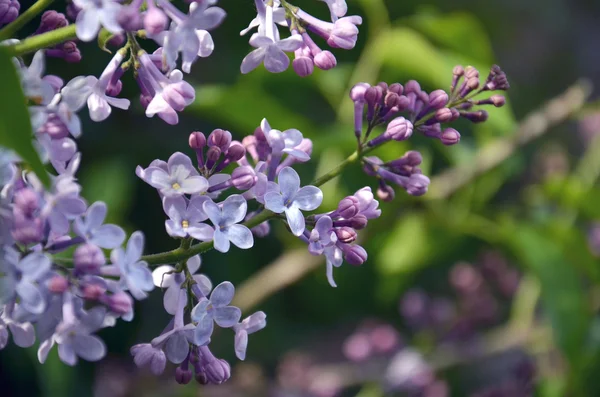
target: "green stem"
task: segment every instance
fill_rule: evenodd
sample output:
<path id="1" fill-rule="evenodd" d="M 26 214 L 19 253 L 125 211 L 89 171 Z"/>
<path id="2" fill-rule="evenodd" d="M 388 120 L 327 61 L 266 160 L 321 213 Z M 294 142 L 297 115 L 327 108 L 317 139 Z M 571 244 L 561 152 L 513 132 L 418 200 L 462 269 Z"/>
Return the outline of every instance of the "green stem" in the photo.
<path id="1" fill-rule="evenodd" d="M 55 0 L 39 0 L 25 11 L 16 19 L 11 23 L 2 29 L 0 31 L 0 41 L 8 39 L 13 38 L 16 33 L 24 26 L 30 21 L 47 8 Z"/>
<path id="2" fill-rule="evenodd" d="M 14 56 L 18 56 L 45 48 L 52 47 L 56 45 L 76 38 L 76 25 L 72 24 L 65 27 L 41 34 L 32 36 L 15 45 L 8 47 L 8 51 Z"/>

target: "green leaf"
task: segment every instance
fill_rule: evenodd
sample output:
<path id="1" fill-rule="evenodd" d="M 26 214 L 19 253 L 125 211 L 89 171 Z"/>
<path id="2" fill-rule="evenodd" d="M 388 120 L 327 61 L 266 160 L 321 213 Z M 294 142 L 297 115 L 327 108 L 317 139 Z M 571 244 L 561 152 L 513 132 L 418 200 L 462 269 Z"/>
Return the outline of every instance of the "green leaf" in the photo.
<path id="1" fill-rule="evenodd" d="M 5 49 L 0 46 L 0 74 L 3 78 L 2 91 L 2 95 L 0 95 L 0 146 L 10 149 L 17 153 L 23 161 L 27 163 L 46 187 L 50 187 L 50 178 L 32 143 L 32 128 L 29 113 L 26 104 L 26 100 L 20 84 L 20 79 L 11 58 Z"/>
<path id="2" fill-rule="evenodd" d="M 571 364 L 571 370 L 576 371 L 579 367 L 584 354 L 584 347 L 591 320 L 591 313 L 587 304 L 583 286 L 575 267 L 568 262 L 561 246 L 545 236 L 545 232 L 526 225 L 521 224 L 515 230 L 509 239 L 512 246 L 519 257 L 535 274 L 540 280 L 543 307 L 549 318 L 552 328 L 555 341 Z"/>

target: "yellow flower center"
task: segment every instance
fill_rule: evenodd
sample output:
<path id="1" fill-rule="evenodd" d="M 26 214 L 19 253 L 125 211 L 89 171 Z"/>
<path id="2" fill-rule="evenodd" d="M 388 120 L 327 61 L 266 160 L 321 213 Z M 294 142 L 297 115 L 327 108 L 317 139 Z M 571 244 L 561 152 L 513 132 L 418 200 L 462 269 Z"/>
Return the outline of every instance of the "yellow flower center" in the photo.
<path id="1" fill-rule="evenodd" d="M 184 228 L 188 228 L 189 226 L 189 222 L 187 220 L 183 220 L 182 223 L 182 227 Z"/>
<path id="2" fill-rule="evenodd" d="M 172 188 L 176 190 L 178 190 L 182 187 L 176 182 L 172 184 Z"/>

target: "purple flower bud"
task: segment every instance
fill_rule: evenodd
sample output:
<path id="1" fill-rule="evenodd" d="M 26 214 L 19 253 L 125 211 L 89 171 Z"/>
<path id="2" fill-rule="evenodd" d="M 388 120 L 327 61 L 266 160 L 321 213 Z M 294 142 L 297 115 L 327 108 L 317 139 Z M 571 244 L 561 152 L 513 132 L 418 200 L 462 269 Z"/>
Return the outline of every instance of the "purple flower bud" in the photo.
<path id="1" fill-rule="evenodd" d="M 388 125 L 385 134 L 389 134 L 389 135 L 393 140 L 400 141 L 408 139 L 412 134 L 413 130 L 413 126 L 411 122 L 407 120 L 403 117 L 398 117 L 391 121 Z"/>
<path id="2" fill-rule="evenodd" d="M 99 247 L 93 244 L 81 244 L 75 251 L 73 255 L 73 259 L 76 271 L 81 274 L 98 274 L 101 266 L 105 265 L 106 260 L 102 251 Z"/>
<path id="3" fill-rule="evenodd" d="M 126 38 L 124 34 L 120 33 L 121 34 L 116 34 L 111 37 L 107 42 L 108 45 L 115 47 L 119 47 L 123 46 L 124 43 L 125 45 Z"/>
<path id="4" fill-rule="evenodd" d="M 460 112 L 460 116 L 465 118 L 475 123 L 485 122 L 488 119 L 489 115 L 487 111 L 483 110 L 477 110 L 479 111 L 471 112 Z"/>
<path id="5" fill-rule="evenodd" d="M 154 375 L 159 375 L 163 373 L 166 365 L 166 357 L 164 352 L 160 349 L 154 347 L 150 344 L 139 344 L 134 346 L 129 350 L 134 359 L 135 364 L 139 367 L 149 367 L 151 371 Z"/>
<path id="6" fill-rule="evenodd" d="M 447 93 L 443 90 L 435 90 L 429 94 L 429 108 L 434 109 L 440 109 L 444 107 L 448 103 L 449 97 Z"/>
<path id="7" fill-rule="evenodd" d="M 384 99 L 384 104 L 386 107 L 391 108 L 397 105 L 400 101 L 400 96 L 395 93 L 391 92 L 387 92 Z"/>
<path id="8" fill-rule="evenodd" d="M 391 92 L 395 93 L 400 96 L 402 95 L 404 91 L 404 87 L 399 83 L 393 83 L 388 87 L 388 91 Z"/>
<path id="9" fill-rule="evenodd" d="M 17 206 L 13 210 L 13 221 L 11 233 L 13 238 L 19 243 L 26 244 L 37 243 L 41 241 L 44 235 L 44 225 L 42 217 L 36 217 L 32 218 L 21 212 Z"/>
<path id="10" fill-rule="evenodd" d="M 232 136 L 230 132 L 225 130 L 219 129 L 215 129 L 209 136 L 207 142 L 209 147 L 213 147 L 215 146 L 219 148 L 223 152 L 227 151 L 232 141 Z"/>
<path id="11" fill-rule="evenodd" d="M 460 141 L 460 133 L 456 130 L 452 128 L 446 128 L 442 133 L 440 139 L 443 144 L 448 146 L 456 144 Z"/>
<path id="12" fill-rule="evenodd" d="M 498 108 L 504 106 L 506 101 L 505 97 L 501 95 L 494 95 L 489 98 L 489 99 L 494 106 Z"/>
<path id="13" fill-rule="evenodd" d="M 344 260 L 348 263 L 352 265 L 358 266 L 363 264 L 367 260 L 368 256 L 366 250 L 362 247 L 358 245 L 347 245 L 342 248 L 344 255 Z"/>
<path id="14" fill-rule="evenodd" d="M 133 300 L 131 296 L 125 292 L 120 291 L 110 296 L 109 301 L 109 307 L 111 311 L 117 314 L 122 315 L 129 313 L 133 310 Z"/>
<path id="15" fill-rule="evenodd" d="M 336 228 L 335 231 L 337 237 L 340 242 L 348 244 L 353 242 L 357 239 L 357 234 L 355 230 L 347 226 L 343 226 L 345 227 Z"/>
<path id="16" fill-rule="evenodd" d="M 194 149 L 195 150 L 203 150 L 206 145 L 206 138 L 202 132 L 200 132 L 196 131 L 191 133 L 188 141 L 190 148 Z"/>
<path id="17" fill-rule="evenodd" d="M 347 196 L 339 202 L 336 213 L 340 217 L 346 219 L 350 219 L 357 215 L 359 211 L 359 200 L 354 196 Z"/>
<path id="18" fill-rule="evenodd" d="M 368 220 L 364 215 L 360 214 L 355 216 L 350 220 L 349 226 L 357 230 L 361 230 L 367 226 Z"/>
<path id="19" fill-rule="evenodd" d="M 466 79 L 479 78 L 479 71 L 475 68 L 472 66 L 466 66 L 464 74 Z"/>
<path id="20" fill-rule="evenodd" d="M 32 216 L 35 211 L 39 208 L 39 198 L 37 193 L 33 189 L 27 188 L 17 190 L 14 194 L 13 199 L 14 206 L 19 210 L 26 216 Z"/>
<path id="21" fill-rule="evenodd" d="M 20 7 L 20 3 L 16 0 L 0 0 L 0 26 L 6 24 L 13 22 L 17 17 L 19 13 Z"/>
<path id="22" fill-rule="evenodd" d="M 322 51 L 314 56 L 314 63 L 319 69 L 324 70 L 329 70 L 333 68 L 337 65 L 337 61 L 334 55 L 330 51 L 326 50 Z"/>
<path id="23" fill-rule="evenodd" d="M 193 376 L 192 371 L 188 369 L 184 369 L 180 366 L 176 368 L 175 377 L 176 382 L 183 385 L 188 384 L 191 380 Z"/>
<path id="24" fill-rule="evenodd" d="M 426 176 L 421 174 L 412 174 L 409 179 L 405 186 L 404 186 L 408 194 L 415 196 L 420 196 L 426 193 L 428 189 L 430 183 L 430 179 Z"/>
<path id="25" fill-rule="evenodd" d="M 52 10 L 43 13 L 41 18 L 40 25 L 34 34 L 39 34 L 51 31 L 60 28 L 67 26 L 69 23 L 67 19 L 64 14 Z"/>
<path id="26" fill-rule="evenodd" d="M 168 19 L 164 12 L 154 5 L 153 1 L 148 2 L 149 10 L 145 13 L 143 22 L 144 28 L 148 33 L 152 35 L 156 35 L 164 31 L 167 25 Z"/>
<path id="27" fill-rule="evenodd" d="M 203 367 L 206 373 L 206 376 L 209 382 L 213 384 L 222 384 L 230 378 L 231 373 L 229 364 L 225 360 L 219 359 L 215 359 Z"/>
<path id="28" fill-rule="evenodd" d="M 388 324 L 383 324 L 375 327 L 371 332 L 369 336 L 370 338 L 371 344 L 374 350 L 379 353 L 384 353 L 382 354 L 393 352 L 398 346 L 400 342 L 400 338 L 395 328 Z"/>
<path id="29" fill-rule="evenodd" d="M 310 57 L 304 56 L 297 56 L 292 63 L 293 68 L 296 74 L 301 77 L 306 77 L 312 74 L 314 70 L 314 61 Z"/>
<path id="30" fill-rule="evenodd" d="M 255 173 L 253 168 L 250 166 L 240 166 L 233 171 L 231 175 L 231 181 L 234 187 L 240 190 L 247 190 L 253 187 L 256 183 L 258 179 Z"/>
<path id="31" fill-rule="evenodd" d="M 385 183 L 386 182 L 381 181 L 378 188 L 376 193 L 379 199 L 383 201 L 388 202 L 393 201 L 393 200 L 395 196 L 395 192 L 392 187 Z"/>
<path id="32" fill-rule="evenodd" d="M 413 93 L 417 94 L 421 92 L 421 88 L 419 83 L 418 82 L 414 80 L 411 80 L 407 82 L 405 86 L 405 95 L 409 93 Z"/>
<path id="33" fill-rule="evenodd" d="M 455 109 L 446 108 L 442 108 L 438 110 L 437 110 L 435 114 L 434 120 L 440 123 L 448 123 L 454 121 L 460 117 L 460 113 Z"/>
<path id="34" fill-rule="evenodd" d="M 369 87 L 366 91 L 364 95 L 365 100 L 369 105 L 370 106 L 374 106 L 379 105 L 383 98 L 383 92 L 380 86 L 375 86 L 373 87 Z"/>
<path id="35" fill-rule="evenodd" d="M 365 102 L 365 95 L 366 91 L 371 87 L 368 83 L 359 83 L 354 85 L 350 91 L 350 97 L 352 101 L 357 102 Z"/>
<path id="36" fill-rule="evenodd" d="M 235 162 L 241 159 L 245 156 L 246 152 L 246 150 L 244 146 L 240 143 L 236 141 L 233 141 L 229 147 L 225 155 L 226 159 L 226 161 L 231 162 Z"/>
<path id="37" fill-rule="evenodd" d="M 104 297 L 106 290 L 102 285 L 92 283 L 88 283 L 81 286 L 82 296 L 85 300 L 96 301 Z"/>
<path id="38" fill-rule="evenodd" d="M 464 68 L 460 65 L 458 65 L 454 67 L 453 72 L 453 76 L 451 86 L 451 92 L 454 92 L 455 89 L 459 80 L 464 74 Z"/>
<path id="39" fill-rule="evenodd" d="M 48 281 L 47 286 L 49 291 L 53 293 L 60 294 L 64 293 L 68 288 L 69 284 L 68 280 L 64 277 L 59 275 L 53 277 Z"/>
<path id="40" fill-rule="evenodd" d="M 126 6 L 121 8 L 122 9 L 117 17 L 117 21 L 122 28 L 126 31 L 135 31 L 143 29 L 144 27 L 145 20 L 139 10 L 139 7 L 133 6 Z"/>
<path id="41" fill-rule="evenodd" d="M 221 155 L 221 151 L 219 147 L 215 146 L 213 146 L 208 149 L 206 153 L 206 166 L 208 169 L 212 169 L 219 159 Z"/>

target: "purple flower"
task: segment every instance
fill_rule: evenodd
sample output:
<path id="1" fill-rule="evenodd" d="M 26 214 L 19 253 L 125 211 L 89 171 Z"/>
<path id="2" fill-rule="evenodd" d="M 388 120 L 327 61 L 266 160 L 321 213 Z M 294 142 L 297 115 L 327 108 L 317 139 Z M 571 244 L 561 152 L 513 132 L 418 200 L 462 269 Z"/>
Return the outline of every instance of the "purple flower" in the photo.
<path id="1" fill-rule="evenodd" d="M 267 28 L 266 23 L 266 6 L 264 0 L 255 0 L 255 4 L 257 9 L 257 15 L 250 23 L 248 27 L 240 32 L 240 35 L 243 36 L 256 27 L 258 27 L 258 35 L 266 35 Z M 285 9 L 280 7 L 279 1 L 275 0 L 273 6 L 273 22 L 283 26 L 287 26 L 285 15 Z M 275 33 L 277 39 L 279 39 L 279 33 L 275 26 L 271 27 Z"/>
<path id="2" fill-rule="evenodd" d="M 208 225 L 201 222 L 208 218 L 204 212 L 202 206 L 204 202 L 211 199 L 205 196 L 194 196 L 189 202 L 183 197 L 177 196 L 175 197 L 165 197 L 163 200 L 163 206 L 165 213 L 169 216 L 169 220 L 165 221 L 165 226 L 168 234 L 173 237 L 179 237 L 184 238 L 189 236 L 201 241 L 209 241 L 213 239 L 214 229 Z"/>
<path id="3" fill-rule="evenodd" d="M 76 113 L 85 105 L 89 97 L 92 93 L 94 87 L 98 80 L 93 76 L 78 76 L 67 83 L 61 90 L 60 94 L 61 102 L 56 106 L 50 105 L 49 109 L 54 110 L 60 119 L 64 124 L 70 133 L 76 138 L 81 135 L 81 122 Z"/>
<path id="4" fill-rule="evenodd" d="M 310 157 L 307 152 L 297 148 L 303 143 L 303 135 L 298 129 L 289 129 L 282 132 L 272 128 L 266 119 L 263 119 L 261 123 L 261 128 L 269 145 L 271 148 L 274 155 L 279 155 L 286 154 L 293 157 L 302 162 L 310 161 Z"/>
<path id="5" fill-rule="evenodd" d="M 259 311 L 246 318 L 241 322 L 233 326 L 233 330 L 235 331 L 235 352 L 237 357 L 241 360 L 245 359 L 248 342 L 248 335 L 256 332 L 262 329 L 266 326 L 266 313 Z"/>
<path id="6" fill-rule="evenodd" d="M 296 171 L 289 167 L 284 167 L 279 174 L 278 179 L 279 192 L 269 192 L 265 194 L 265 207 L 270 210 L 276 213 L 281 213 L 285 212 L 289 227 L 294 235 L 299 236 L 304 232 L 305 226 L 305 221 L 301 210 L 306 211 L 311 211 L 319 207 L 323 199 L 323 195 L 320 189 L 314 186 L 307 186 L 300 188 L 300 179 Z"/>
<path id="7" fill-rule="evenodd" d="M 35 331 L 32 324 L 28 322 L 19 322 L 11 318 L 7 311 L 7 307 L 3 308 L 0 308 L 0 350 L 7 346 L 9 336 L 9 330 L 15 344 L 20 347 L 31 347 L 35 342 Z"/>
<path id="8" fill-rule="evenodd" d="M 13 22 L 19 14 L 20 7 L 20 3 L 16 0 L 2 0 L 0 3 L 0 26 Z"/>
<path id="9" fill-rule="evenodd" d="M 130 352 L 134 359 L 134 363 L 139 367 L 149 367 L 151 371 L 154 375 L 159 375 L 163 373 L 166 366 L 166 357 L 163 350 L 155 347 L 147 343 L 145 344 L 137 344 L 130 349 Z"/>
<path id="10" fill-rule="evenodd" d="M 88 209 L 84 217 L 77 218 L 73 225 L 74 232 L 79 236 L 83 238 L 88 242 L 102 248 L 111 249 L 119 247 L 125 239 L 125 232 L 118 226 L 111 224 L 103 224 L 107 213 L 107 208 L 105 203 L 101 202 L 94 202 Z"/>
<path id="11" fill-rule="evenodd" d="M 69 221 L 84 213 L 86 209 L 86 204 L 79 196 L 80 186 L 74 182 L 73 176 L 63 174 L 54 179 L 52 192 L 47 192 L 44 197 L 45 203 L 41 213 L 42 218 L 47 218 L 49 224 L 52 231 L 57 235 L 61 236 L 69 232 Z M 28 175 L 28 177 L 38 192 L 42 192 L 44 188 L 34 175 Z"/>
<path id="12" fill-rule="evenodd" d="M 130 291 L 134 298 L 140 300 L 146 298 L 146 292 L 150 291 L 154 288 L 152 275 L 145 261 L 139 261 L 143 252 L 144 238 L 143 234 L 138 231 L 132 234 L 127 244 L 126 251 L 119 247 L 111 252 L 111 260 L 113 267 L 109 266 L 102 268 L 104 274 L 113 273 L 116 269 L 121 278 L 120 280 L 122 288 Z"/>
<path id="13" fill-rule="evenodd" d="M 152 273 L 153 280 L 156 287 L 163 288 L 167 288 L 163 297 L 163 304 L 166 311 L 170 314 L 175 315 L 177 308 L 177 302 L 179 290 L 186 279 L 183 272 L 176 273 L 174 267 L 169 265 L 163 265 L 155 269 Z M 197 255 L 187 260 L 186 264 L 189 272 L 198 286 L 202 295 L 207 296 L 212 289 L 212 284 L 206 276 L 195 273 L 199 270 L 201 263 L 201 257 Z"/>
<path id="14" fill-rule="evenodd" d="M 171 197 L 180 196 L 186 194 L 201 194 L 207 191 L 209 185 L 207 180 L 198 174 L 189 157 L 180 152 L 176 152 L 169 158 L 168 163 L 161 161 L 155 161 L 145 170 L 138 166 L 135 173 L 143 180 L 160 191 L 161 194 L 167 197 Z"/>
<path id="15" fill-rule="evenodd" d="M 362 18 L 359 16 L 351 16 L 338 19 L 334 23 L 329 23 L 316 18 L 300 9 L 297 10 L 297 16 L 306 23 L 308 28 L 319 35 L 324 38 L 331 47 L 345 49 L 349 50 L 354 48 L 359 31 L 357 25 L 362 25 Z"/>
<path id="16" fill-rule="evenodd" d="M 0 258 L 0 272 L 3 276 L 0 280 L 0 303 L 5 304 L 10 303 L 15 297 L 19 298 L 19 303 L 22 308 L 33 314 L 39 314 L 43 313 L 46 307 L 46 301 L 38 282 L 50 271 L 51 265 L 51 261 L 49 257 L 42 253 L 38 252 L 34 252 L 20 259 L 18 252 L 10 247 L 5 247 Z"/>
<path id="17" fill-rule="evenodd" d="M 74 4 L 81 9 L 77 16 L 76 22 L 77 30 L 76 28 L 77 37 L 83 41 L 92 41 L 97 35 L 102 26 L 112 33 L 120 33 L 122 29 L 117 20 L 119 14 L 121 11 L 122 5 L 113 0 L 73 0 Z"/>
<path id="18" fill-rule="evenodd" d="M 35 53 L 29 66 L 29 67 L 24 66 L 17 62 L 18 66 L 17 69 L 21 78 L 21 82 L 25 96 L 30 99 L 35 103 L 41 105 L 48 105 L 56 93 L 55 92 L 50 83 L 44 79 L 45 61 L 44 51 L 40 50 Z"/>
<path id="19" fill-rule="evenodd" d="M 280 73 L 284 71 L 289 67 L 290 61 L 285 52 L 293 52 L 302 46 L 303 42 L 301 37 L 297 35 L 293 35 L 288 38 L 281 40 L 275 40 L 268 36 L 262 36 L 258 34 L 254 34 L 251 38 L 249 42 L 256 49 L 249 53 L 243 60 L 241 66 L 241 73 L 246 74 L 257 68 L 263 62 L 265 67 L 270 73 Z"/>
<path id="20" fill-rule="evenodd" d="M 377 218 L 381 215 L 381 211 L 378 207 L 379 202 L 374 199 L 374 196 L 370 187 L 365 187 L 358 190 L 353 196 L 358 199 L 358 203 L 359 209 L 358 214 L 364 215 L 368 219 L 372 219 Z"/>
<path id="21" fill-rule="evenodd" d="M 251 248 L 254 244 L 252 233 L 246 226 L 237 224 L 244 219 L 247 209 L 247 204 L 245 199 L 240 195 L 235 194 L 228 197 L 225 201 L 221 203 L 221 207 L 210 200 L 205 201 L 203 205 L 204 211 L 215 227 L 214 236 L 214 248 L 221 252 L 228 252 L 230 246 L 230 242 L 240 248 L 245 249 Z"/>
<path id="22" fill-rule="evenodd" d="M 106 95 L 106 91 L 111 80 L 123 59 L 122 51 L 118 51 L 105 69 L 95 85 L 93 87 L 93 91 L 87 99 L 87 103 L 89 110 L 90 118 L 96 122 L 104 120 L 112 113 L 111 105 L 124 110 L 128 109 L 130 105 L 130 101 L 123 98 L 115 98 Z"/>
<path id="23" fill-rule="evenodd" d="M 193 309 L 191 314 L 192 320 L 198 323 L 194 336 L 194 343 L 199 346 L 205 345 L 209 341 L 213 331 L 214 323 L 223 328 L 230 328 L 237 324 L 241 316 L 241 310 L 233 306 L 228 306 L 233 298 L 235 290 L 234 286 L 229 282 L 223 282 L 215 287 L 211 294 L 209 299 L 203 297 Z"/>
<path id="24" fill-rule="evenodd" d="M 346 15 L 347 11 L 347 7 L 346 0 L 320 0 L 326 2 L 328 7 L 329 7 L 331 14 L 332 20 L 334 23 L 337 19 L 342 17 Z"/>

